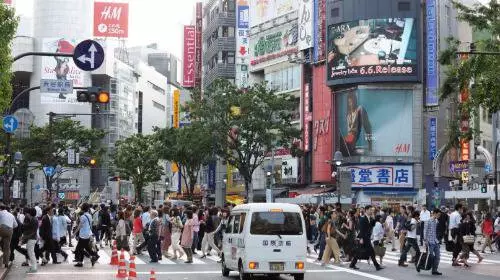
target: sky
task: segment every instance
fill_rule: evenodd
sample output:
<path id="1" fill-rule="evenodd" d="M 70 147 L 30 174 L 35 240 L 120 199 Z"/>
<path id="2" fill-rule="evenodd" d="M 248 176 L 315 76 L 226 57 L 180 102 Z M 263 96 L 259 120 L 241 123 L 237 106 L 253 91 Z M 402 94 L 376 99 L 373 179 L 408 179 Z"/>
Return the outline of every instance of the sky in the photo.
<path id="1" fill-rule="evenodd" d="M 129 11 L 129 37 L 127 45 L 131 47 L 141 45 L 146 45 L 152 43 L 158 43 L 160 48 L 169 52 L 182 59 L 182 51 L 183 25 L 190 24 L 194 13 L 195 3 L 201 0 L 127 0 L 130 4 Z M 33 16 L 33 1 L 44 1 L 42 0 L 14 0 L 18 14 L 29 16 Z M 126 1 L 116 1 L 104 0 L 101 2 L 128 2 Z M 175 3 L 175 8 L 172 4 Z"/>

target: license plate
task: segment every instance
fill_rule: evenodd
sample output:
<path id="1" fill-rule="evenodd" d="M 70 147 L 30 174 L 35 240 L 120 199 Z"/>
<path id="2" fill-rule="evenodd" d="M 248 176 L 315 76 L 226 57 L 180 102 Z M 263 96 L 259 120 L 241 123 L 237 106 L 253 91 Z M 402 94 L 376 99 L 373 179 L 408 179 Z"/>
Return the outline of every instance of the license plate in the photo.
<path id="1" fill-rule="evenodd" d="M 284 271 L 284 263 L 280 262 L 278 263 L 270 263 L 270 270 L 273 271 Z"/>

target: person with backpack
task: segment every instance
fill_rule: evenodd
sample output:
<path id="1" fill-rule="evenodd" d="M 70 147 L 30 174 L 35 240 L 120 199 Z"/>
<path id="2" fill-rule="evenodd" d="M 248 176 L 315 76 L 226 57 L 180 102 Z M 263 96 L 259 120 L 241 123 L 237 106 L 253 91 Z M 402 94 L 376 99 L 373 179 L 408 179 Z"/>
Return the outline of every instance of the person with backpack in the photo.
<path id="1" fill-rule="evenodd" d="M 96 205 L 94 205 L 92 211 L 91 209 L 92 219 L 92 232 L 95 238 L 97 243 L 100 243 L 100 231 L 99 227 L 100 221 L 100 214 L 102 210 L 102 208 L 99 209 L 99 207 L 96 203 Z"/>
<path id="2" fill-rule="evenodd" d="M 405 222 L 403 227 L 407 232 L 406 240 L 405 245 L 401 251 L 400 259 L 399 260 L 398 265 L 402 267 L 406 267 L 409 266 L 405 263 L 407 259 L 407 255 L 411 248 L 415 249 L 416 255 L 417 260 L 420 255 L 420 250 L 417 241 L 417 226 L 420 214 L 420 213 L 414 210 L 411 220 Z"/>
<path id="3" fill-rule="evenodd" d="M 89 211 L 90 209 L 90 205 L 84 202 L 81 207 L 81 214 L 78 221 L 78 225 L 75 231 L 75 236 L 78 236 L 78 242 L 75 251 L 75 260 L 77 263 L 73 266 L 78 267 L 83 267 L 83 262 L 85 251 L 90 257 L 92 266 L 94 266 L 98 259 L 99 259 L 99 255 L 92 249 L 91 244 L 91 240 L 92 234 L 91 229 L 92 221 L 92 217 Z"/>

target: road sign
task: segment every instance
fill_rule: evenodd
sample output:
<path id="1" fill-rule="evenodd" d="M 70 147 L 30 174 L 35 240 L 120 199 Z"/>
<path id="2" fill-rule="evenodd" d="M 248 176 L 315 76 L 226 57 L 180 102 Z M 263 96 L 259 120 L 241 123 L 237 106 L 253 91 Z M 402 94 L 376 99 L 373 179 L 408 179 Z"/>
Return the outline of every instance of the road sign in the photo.
<path id="1" fill-rule="evenodd" d="M 45 175 L 50 177 L 51 176 L 54 174 L 55 170 L 55 168 L 51 166 L 45 166 L 44 168 L 43 166 L 43 171 Z"/>
<path id="2" fill-rule="evenodd" d="M 40 92 L 49 93 L 58 93 L 69 94 L 73 92 L 73 80 L 69 80 L 47 79 L 41 79 L 40 82 Z"/>
<path id="3" fill-rule="evenodd" d="M 492 168 L 490 164 L 486 164 L 484 168 L 486 173 L 491 173 L 492 172 Z"/>
<path id="4" fill-rule="evenodd" d="M 77 67 L 85 71 L 91 71 L 95 70 L 101 66 L 104 61 L 104 50 L 100 44 L 95 41 L 91 40 L 86 40 L 79 43 L 75 48 L 73 56 L 73 60 Z"/>
<path id="5" fill-rule="evenodd" d="M 58 195 L 59 199 L 63 200 L 64 198 L 65 200 L 65 193 L 63 192 L 59 192 Z"/>
<path id="6" fill-rule="evenodd" d="M 6 133 L 14 133 L 18 126 L 18 122 L 17 118 L 14 117 L 16 116 L 8 115 L 3 118 L 3 128 Z"/>
<path id="7" fill-rule="evenodd" d="M 40 191 L 41 187 L 38 183 L 35 187 L 36 192 L 37 191 Z"/>
<path id="8" fill-rule="evenodd" d="M 68 164 L 71 165 L 75 164 L 75 150 L 73 149 L 68 149 L 67 152 L 67 156 Z"/>

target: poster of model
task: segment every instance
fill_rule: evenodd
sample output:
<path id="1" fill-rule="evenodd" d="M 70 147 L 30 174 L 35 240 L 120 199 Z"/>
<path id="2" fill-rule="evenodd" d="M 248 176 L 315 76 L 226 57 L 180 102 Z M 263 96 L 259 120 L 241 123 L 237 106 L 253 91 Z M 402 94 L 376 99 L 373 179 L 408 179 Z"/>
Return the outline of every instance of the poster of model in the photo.
<path id="1" fill-rule="evenodd" d="M 337 114 L 339 133 L 339 144 L 340 150 L 345 157 L 362 156 L 394 156 L 403 157 L 412 155 L 412 123 L 413 99 L 411 90 L 399 89 L 355 89 L 335 93 L 337 100 Z"/>
<path id="2" fill-rule="evenodd" d="M 328 26 L 328 80 L 333 84 L 341 84 L 357 81 L 362 81 L 374 77 L 379 81 L 390 79 L 396 76 L 407 77 L 402 80 L 411 80 L 418 77 L 417 64 L 418 45 L 417 38 L 417 21 L 412 18 L 388 18 L 384 19 L 374 19 L 360 20 Z"/>
<path id="3" fill-rule="evenodd" d="M 73 80 L 73 87 L 80 87 L 84 86 L 84 72 L 75 65 L 71 57 L 42 57 L 41 74 L 41 79 L 52 79 L 62 81 Z M 67 53 L 72 53 L 78 41 L 74 39 L 58 38 L 44 38 L 42 44 L 42 51 L 46 52 Z M 77 102 L 75 93 L 66 94 L 60 93 L 49 93 L 41 92 L 41 104 L 62 103 L 67 103 L 76 104 Z"/>

